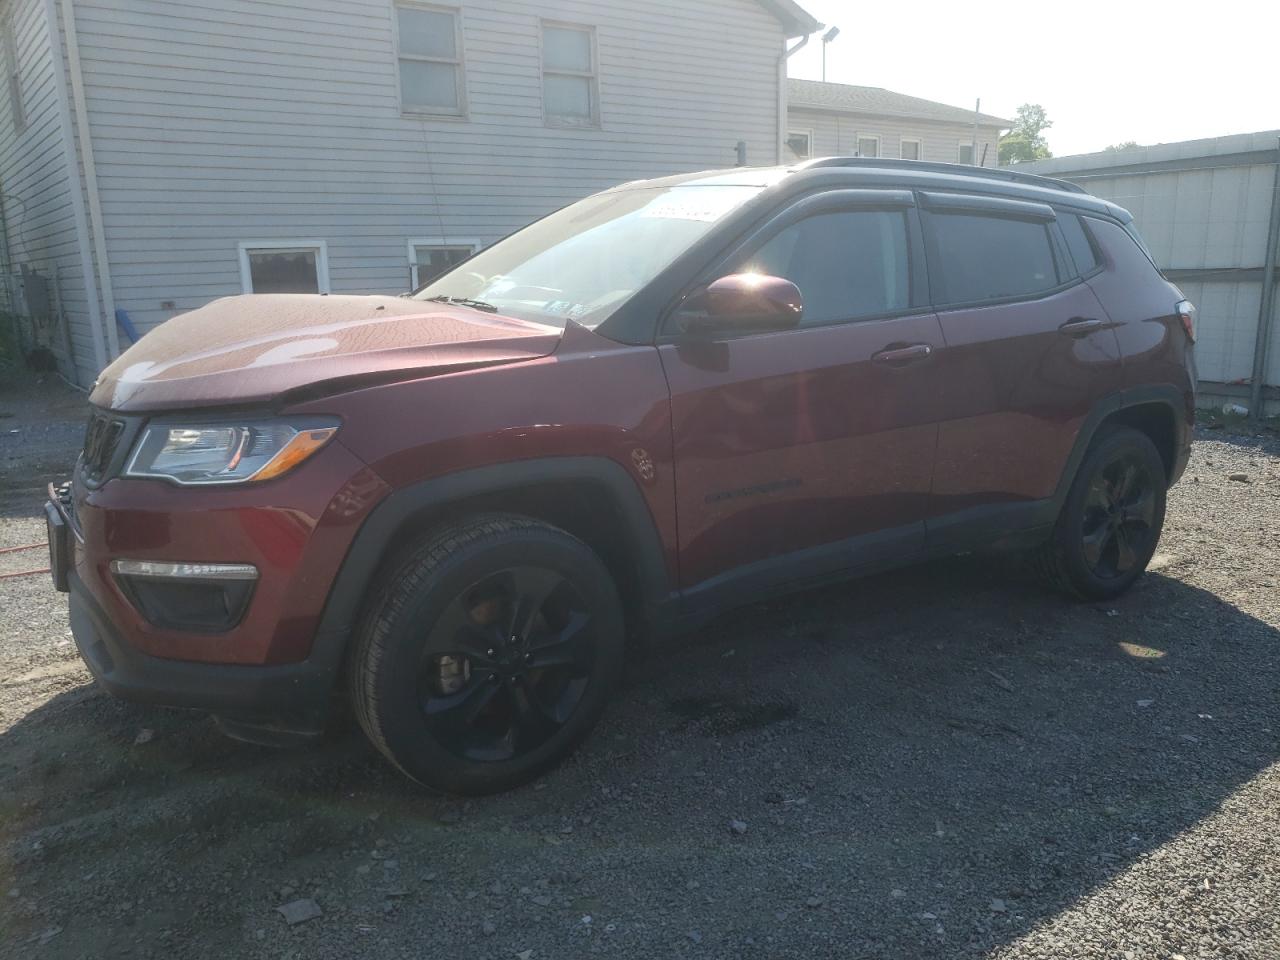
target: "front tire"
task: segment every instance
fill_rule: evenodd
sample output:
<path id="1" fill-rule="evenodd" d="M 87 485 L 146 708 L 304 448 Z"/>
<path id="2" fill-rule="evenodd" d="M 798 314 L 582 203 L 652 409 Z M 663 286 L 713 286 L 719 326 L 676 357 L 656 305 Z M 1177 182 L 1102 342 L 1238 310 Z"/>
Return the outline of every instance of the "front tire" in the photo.
<path id="1" fill-rule="evenodd" d="M 1144 572 L 1159 542 L 1165 514 L 1168 479 L 1162 457 L 1149 437 L 1131 427 L 1104 427 L 1090 446 L 1072 484 L 1050 540 L 1041 549 L 1035 559 L 1040 575 L 1049 585 L 1086 600 L 1108 600 L 1125 593 Z"/>
<path id="2" fill-rule="evenodd" d="M 532 780 L 567 756 L 594 727 L 620 677 L 624 656 L 624 616 L 616 588 L 604 564 L 585 544 L 563 531 L 526 517 L 496 515 L 473 518 L 430 535 L 395 567 L 366 615 L 353 648 L 349 673 L 354 713 L 370 741 L 406 775 L 426 786 L 448 793 L 475 795 L 504 791 Z"/>

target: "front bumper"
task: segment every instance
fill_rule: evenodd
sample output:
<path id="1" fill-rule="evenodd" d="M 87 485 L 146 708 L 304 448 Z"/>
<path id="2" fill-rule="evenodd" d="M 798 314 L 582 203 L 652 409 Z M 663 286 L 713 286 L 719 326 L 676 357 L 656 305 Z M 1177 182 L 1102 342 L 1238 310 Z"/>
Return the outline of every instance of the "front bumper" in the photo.
<path id="1" fill-rule="evenodd" d="M 228 722 L 246 739 L 273 740 L 311 737 L 323 732 L 340 665 L 340 657 L 325 655 L 324 645 L 316 643 L 316 656 L 302 662 L 270 666 L 225 665 L 166 660 L 134 650 L 117 632 L 74 570 L 68 574 L 70 626 L 80 655 L 99 684 L 115 697 L 136 702 L 209 711 Z M 256 736 L 242 728 L 253 728 L 260 733 Z"/>
<path id="2" fill-rule="evenodd" d="M 344 657 L 347 635 L 321 629 L 320 619 L 337 569 L 369 509 L 385 494 L 385 484 L 336 442 L 293 477 L 245 490 L 188 491 L 155 481 L 114 479 L 92 489 L 79 481 L 50 488 L 47 512 L 54 584 L 69 593 L 70 624 L 80 655 L 102 688 L 122 699 L 212 712 L 235 737 L 273 743 L 322 732 Z M 158 618 L 112 570 L 113 560 L 252 565 L 261 572 L 245 614 L 214 633 L 208 625 L 168 622 Z"/>

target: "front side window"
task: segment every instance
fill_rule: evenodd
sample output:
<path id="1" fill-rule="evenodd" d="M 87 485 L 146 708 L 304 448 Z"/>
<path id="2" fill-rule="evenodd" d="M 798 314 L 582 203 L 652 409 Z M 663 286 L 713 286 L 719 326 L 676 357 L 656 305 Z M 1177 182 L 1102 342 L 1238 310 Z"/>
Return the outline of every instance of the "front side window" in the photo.
<path id="1" fill-rule="evenodd" d="M 559 24 L 544 23 L 542 30 L 543 90 L 546 121 L 554 125 L 593 126 L 599 123 L 598 91 L 596 69 L 595 34 L 591 28 Z"/>
<path id="2" fill-rule="evenodd" d="M 598 326 L 726 217 L 765 188 L 761 186 L 691 184 L 664 188 L 644 187 L 612 191 L 587 198 L 558 211 L 476 254 L 462 267 L 449 272 L 413 295 L 420 300 L 459 300 L 471 307 L 562 327 L 568 319 L 592 329 Z"/>
<path id="3" fill-rule="evenodd" d="M 404 113 L 462 116 L 465 111 L 465 104 L 461 47 L 460 15 L 457 10 L 404 2 L 395 4 L 401 108 Z"/>
<path id="4" fill-rule="evenodd" d="M 421 286 L 434 280 L 470 257 L 478 247 L 478 243 L 473 241 L 454 243 L 426 240 L 428 241 L 410 241 L 410 290 L 416 290 Z"/>
<path id="5" fill-rule="evenodd" d="M 802 160 L 809 159 L 812 155 L 812 149 L 811 145 L 812 137 L 809 131 L 792 131 L 788 132 L 787 145 L 795 159 Z"/>
<path id="6" fill-rule="evenodd" d="M 329 293 L 329 287 L 326 245 L 322 240 L 296 243 L 247 243 L 240 246 L 242 290 L 245 294 L 283 293 Z"/>
<path id="7" fill-rule="evenodd" d="M 930 213 L 925 218 L 926 242 L 928 246 L 930 279 L 936 303 L 955 304 L 1028 296 L 1054 289 L 1060 283 L 1047 224 L 1043 222 L 985 215 Z"/>
<path id="8" fill-rule="evenodd" d="M 871 157 L 876 158 L 880 156 L 880 137 L 871 135 L 860 135 L 857 139 L 857 155 L 860 157 Z"/>
<path id="9" fill-rule="evenodd" d="M 812 216 L 785 227 L 728 273 L 751 272 L 787 278 L 800 289 L 804 303 L 802 326 L 827 324 L 884 315 L 904 310 L 909 306 L 909 268 L 906 217 L 902 211 L 865 211 L 834 212 Z"/>

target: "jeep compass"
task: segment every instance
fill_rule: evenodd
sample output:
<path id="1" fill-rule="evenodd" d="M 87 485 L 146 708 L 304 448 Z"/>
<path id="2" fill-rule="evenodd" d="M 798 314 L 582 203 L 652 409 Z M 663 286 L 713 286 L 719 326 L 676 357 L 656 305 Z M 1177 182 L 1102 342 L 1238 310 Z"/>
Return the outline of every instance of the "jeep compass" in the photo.
<path id="1" fill-rule="evenodd" d="M 159 326 L 113 363 L 96 384 L 83 452 L 69 481 L 51 489 L 46 510 L 55 585 L 69 592 L 71 626 L 81 655 L 103 688 L 123 698 L 211 711 L 230 734 L 267 743 L 316 736 L 343 695 L 374 746 L 407 775 L 432 788 L 468 795 L 507 789 L 545 772 L 587 736 L 615 691 L 628 643 L 655 631 L 685 628 L 735 604 L 940 555 L 983 549 L 1025 551 L 1045 578 L 1072 596 L 1097 600 L 1119 596 L 1143 573 L 1161 534 L 1167 491 L 1186 465 L 1193 417 L 1194 308 L 1157 270 L 1125 211 L 1066 183 L 1008 171 L 908 161 L 829 158 L 782 169 L 740 169 L 626 184 L 565 207 L 473 256 L 409 297 L 270 295 L 225 298 Z"/>

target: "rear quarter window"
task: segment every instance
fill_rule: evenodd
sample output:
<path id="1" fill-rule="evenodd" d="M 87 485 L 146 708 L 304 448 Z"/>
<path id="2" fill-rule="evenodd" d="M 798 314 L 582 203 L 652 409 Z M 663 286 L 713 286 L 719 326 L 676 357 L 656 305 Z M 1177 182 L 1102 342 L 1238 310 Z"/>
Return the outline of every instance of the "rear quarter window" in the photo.
<path id="1" fill-rule="evenodd" d="M 1039 221 L 984 215 L 938 213 L 925 216 L 931 286 L 935 303 L 955 304 L 1029 296 L 1055 288 L 1061 283 L 1047 225 Z"/>
<path id="2" fill-rule="evenodd" d="M 1100 262 L 1094 242 L 1080 216 L 1073 214 L 1059 213 L 1057 219 L 1078 274 L 1087 275 L 1099 266 Z"/>

